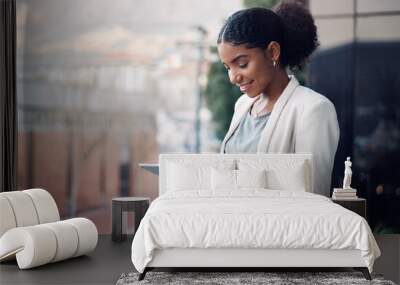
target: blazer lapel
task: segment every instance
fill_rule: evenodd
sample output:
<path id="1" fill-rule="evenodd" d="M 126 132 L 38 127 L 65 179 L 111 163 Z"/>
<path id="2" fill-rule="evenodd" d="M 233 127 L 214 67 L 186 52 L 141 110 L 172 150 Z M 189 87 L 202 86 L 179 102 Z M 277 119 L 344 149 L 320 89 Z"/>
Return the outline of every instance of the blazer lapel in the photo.
<path id="1" fill-rule="evenodd" d="M 281 95 L 276 102 L 270 117 L 261 135 L 257 150 L 258 153 L 266 153 L 268 150 L 270 145 L 272 134 L 286 104 L 292 95 L 294 91 L 299 84 L 297 80 L 294 76 L 290 76 L 290 80 L 288 84 Z"/>

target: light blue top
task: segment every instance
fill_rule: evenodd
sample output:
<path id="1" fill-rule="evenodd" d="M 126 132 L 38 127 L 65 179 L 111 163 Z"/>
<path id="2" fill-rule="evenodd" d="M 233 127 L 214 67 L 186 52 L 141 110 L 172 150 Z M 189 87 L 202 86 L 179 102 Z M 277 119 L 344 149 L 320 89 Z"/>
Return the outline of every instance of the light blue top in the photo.
<path id="1" fill-rule="evenodd" d="M 242 119 L 238 127 L 233 134 L 227 141 L 225 147 L 225 153 L 256 153 L 261 134 L 265 127 L 269 118 L 271 113 L 266 114 L 258 117 L 253 117 L 249 111 L 246 115 L 244 119 Z"/>

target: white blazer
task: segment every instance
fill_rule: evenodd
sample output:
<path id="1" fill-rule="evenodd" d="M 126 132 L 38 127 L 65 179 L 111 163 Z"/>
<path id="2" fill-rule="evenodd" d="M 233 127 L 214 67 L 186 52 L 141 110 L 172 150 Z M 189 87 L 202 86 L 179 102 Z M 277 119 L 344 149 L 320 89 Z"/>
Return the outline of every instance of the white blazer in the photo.
<path id="1" fill-rule="evenodd" d="M 329 197 L 330 193 L 331 177 L 335 154 L 337 149 L 340 132 L 335 108 L 330 100 L 318 93 L 306 87 L 300 85 L 295 77 L 291 76 L 289 83 L 275 104 L 269 119 L 261 135 L 257 151 L 259 153 L 312 153 L 314 161 L 313 185 L 314 193 L 320 194 Z M 251 98 L 244 94 L 236 101 L 233 117 L 228 131 L 222 143 L 221 149 L 221 153 L 225 153 L 225 146 L 227 141 L 238 127 L 240 122 L 245 116 L 254 102 L 256 98 Z"/>

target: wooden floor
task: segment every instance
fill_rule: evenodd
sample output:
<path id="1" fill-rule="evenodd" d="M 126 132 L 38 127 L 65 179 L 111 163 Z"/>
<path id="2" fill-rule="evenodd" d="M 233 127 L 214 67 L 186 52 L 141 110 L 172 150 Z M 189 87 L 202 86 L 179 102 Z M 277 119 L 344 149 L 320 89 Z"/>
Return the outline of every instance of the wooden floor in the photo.
<path id="1" fill-rule="evenodd" d="M 130 255 L 131 239 L 124 242 L 118 243 L 112 242 L 109 235 L 101 235 L 96 250 L 87 256 L 84 256 L 27 270 L 19 270 L 15 261 L 6 263 L 0 264 L 0 285 L 17 284 L 115 284 L 122 273 L 135 271 L 131 262 Z M 374 272 L 383 274 L 385 278 L 393 281 L 398 284 L 400 283 L 400 235 L 384 235 L 375 237 L 382 252 L 382 256 L 375 262 Z M 306 271 L 313 271 L 311 269 Z"/>

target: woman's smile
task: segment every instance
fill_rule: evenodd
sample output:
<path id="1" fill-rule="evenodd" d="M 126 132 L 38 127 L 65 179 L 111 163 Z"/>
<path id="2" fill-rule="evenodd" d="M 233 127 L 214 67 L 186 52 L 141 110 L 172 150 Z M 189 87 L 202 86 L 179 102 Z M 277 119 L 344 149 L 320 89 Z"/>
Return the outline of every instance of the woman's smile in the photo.
<path id="1" fill-rule="evenodd" d="M 240 91 L 244 93 L 247 93 L 252 86 L 253 80 L 250 81 L 245 83 L 237 84 L 240 88 Z"/>

